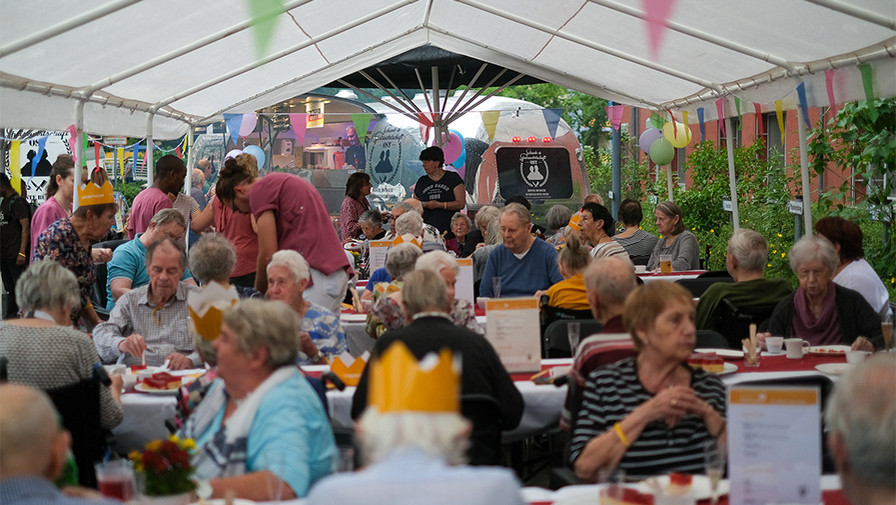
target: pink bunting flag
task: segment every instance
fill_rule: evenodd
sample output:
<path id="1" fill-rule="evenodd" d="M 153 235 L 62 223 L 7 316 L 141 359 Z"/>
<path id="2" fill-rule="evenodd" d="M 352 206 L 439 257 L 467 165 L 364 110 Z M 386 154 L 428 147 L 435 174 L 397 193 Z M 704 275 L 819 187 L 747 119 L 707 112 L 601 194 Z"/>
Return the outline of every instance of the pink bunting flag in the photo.
<path id="1" fill-rule="evenodd" d="M 621 127 L 621 123 L 624 110 L 624 105 L 612 105 L 610 106 L 606 106 L 605 109 L 609 120 L 614 129 L 618 131 Z"/>
<path id="2" fill-rule="evenodd" d="M 307 126 L 307 113 L 289 113 L 289 120 L 298 145 L 303 145 Z"/>
<path id="3" fill-rule="evenodd" d="M 834 93 L 834 79 L 836 70 L 832 69 L 825 71 L 825 76 L 826 88 L 830 107 L 830 111 L 833 117 L 836 112 L 836 103 Z"/>
<path id="4" fill-rule="evenodd" d="M 724 98 L 720 98 L 715 102 L 716 104 L 718 119 L 722 135 L 724 136 L 726 135 L 724 119 L 725 117 L 725 102 Z"/>
<path id="5" fill-rule="evenodd" d="M 676 0 L 642 0 L 644 15 L 644 19 L 647 23 L 650 56 L 652 60 L 657 60 L 660 46 L 667 27 L 668 19 L 674 7 Z"/>

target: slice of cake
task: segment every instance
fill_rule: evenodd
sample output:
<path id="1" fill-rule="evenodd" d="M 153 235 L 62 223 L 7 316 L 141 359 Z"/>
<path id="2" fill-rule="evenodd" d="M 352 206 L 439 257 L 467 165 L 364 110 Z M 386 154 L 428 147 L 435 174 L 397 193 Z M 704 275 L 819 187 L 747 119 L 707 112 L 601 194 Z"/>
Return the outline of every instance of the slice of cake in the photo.
<path id="1" fill-rule="evenodd" d="M 667 494 L 674 495 L 682 495 L 690 491 L 692 486 L 692 474 L 672 473 L 668 476 L 670 480 Z"/>
<path id="2" fill-rule="evenodd" d="M 724 360 L 719 356 L 713 353 L 712 353 L 703 360 L 703 369 L 708 372 L 715 373 L 721 373 L 724 369 Z"/>
<path id="3" fill-rule="evenodd" d="M 182 384 L 182 380 L 180 377 L 176 377 L 166 372 L 159 372 L 143 380 L 143 386 L 145 389 L 160 390 L 171 390 L 179 388 Z"/>
<path id="4" fill-rule="evenodd" d="M 636 490 L 617 485 L 612 485 L 600 492 L 600 505 L 654 505 L 654 499 L 653 495 L 642 493 Z"/>

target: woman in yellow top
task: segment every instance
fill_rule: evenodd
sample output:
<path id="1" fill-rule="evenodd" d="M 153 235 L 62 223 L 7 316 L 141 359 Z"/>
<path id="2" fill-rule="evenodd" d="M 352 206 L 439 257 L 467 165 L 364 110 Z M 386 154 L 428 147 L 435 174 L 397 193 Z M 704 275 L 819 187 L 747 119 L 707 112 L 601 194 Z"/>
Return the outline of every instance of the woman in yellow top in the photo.
<path id="1" fill-rule="evenodd" d="M 581 245 L 577 236 L 571 235 L 568 239 L 565 246 L 558 255 L 558 262 L 560 273 L 565 279 L 553 285 L 546 291 L 537 293 L 539 297 L 545 293 L 548 297 L 547 305 L 552 307 L 573 310 L 589 310 L 590 307 L 587 300 L 583 276 L 585 270 L 592 259 L 587 249 Z"/>

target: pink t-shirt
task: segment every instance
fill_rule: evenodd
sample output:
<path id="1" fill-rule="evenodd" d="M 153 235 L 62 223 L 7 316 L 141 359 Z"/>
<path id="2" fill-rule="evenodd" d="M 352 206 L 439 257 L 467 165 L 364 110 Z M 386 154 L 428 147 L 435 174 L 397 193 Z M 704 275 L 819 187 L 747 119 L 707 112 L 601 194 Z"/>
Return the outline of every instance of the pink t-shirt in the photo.
<path id="1" fill-rule="evenodd" d="M 129 220 L 127 228 L 129 238 L 133 239 L 137 234 L 145 232 L 148 228 L 151 220 L 158 211 L 164 209 L 173 207 L 173 203 L 169 197 L 159 189 L 154 187 L 149 187 L 138 194 L 134 200 L 131 208 Z"/>
<path id="2" fill-rule="evenodd" d="M 275 172 L 262 177 L 252 185 L 249 197 L 250 208 L 257 219 L 266 211 L 273 210 L 276 220 L 277 229 L 278 249 L 291 249 L 301 253 L 311 267 L 327 275 L 344 268 L 350 277 L 353 273 L 324 202 L 316 188 L 305 180 L 293 175 Z"/>
<path id="3" fill-rule="evenodd" d="M 212 202 L 214 214 L 214 223 L 215 229 L 226 237 L 234 245 L 236 252 L 236 262 L 231 277 L 239 277 L 256 272 L 258 251 L 258 242 L 256 233 L 252 227 L 251 216 L 247 214 L 236 212 L 221 203 L 220 199 L 214 198 Z"/>
<path id="4" fill-rule="evenodd" d="M 47 229 L 52 224 L 58 220 L 67 217 L 68 213 L 65 211 L 54 197 L 49 197 L 46 201 L 39 206 L 32 217 L 30 231 L 32 248 L 37 244 L 37 240 L 41 233 Z"/>

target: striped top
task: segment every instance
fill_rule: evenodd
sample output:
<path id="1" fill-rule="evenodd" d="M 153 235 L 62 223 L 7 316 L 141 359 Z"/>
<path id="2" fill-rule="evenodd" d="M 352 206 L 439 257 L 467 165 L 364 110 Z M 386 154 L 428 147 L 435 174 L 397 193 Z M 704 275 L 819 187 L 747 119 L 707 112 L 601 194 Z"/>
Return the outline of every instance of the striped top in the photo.
<path id="1" fill-rule="evenodd" d="M 637 375 L 636 357 L 632 357 L 597 369 L 589 375 L 583 395 L 581 408 L 572 435 L 570 461 L 575 462 L 589 441 L 611 429 L 616 422 L 620 422 L 639 406 L 653 397 L 640 382 Z M 649 423 L 638 438 L 633 440 L 618 467 L 626 471 L 626 477 L 643 478 L 653 475 L 674 472 L 704 474 L 703 442 L 711 439 L 703 419 L 695 415 L 688 415 L 681 420 L 672 428 L 668 428 L 664 419 Z M 691 386 L 698 397 L 709 403 L 724 417 L 726 410 L 725 387 L 716 376 L 701 370 L 692 370 Z"/>
<path id="2" fill-rule="evenodd" d="M 613 239 L 621 245 L 628 253 L 630 257 L 635 264 L 646 264 L 658 240 L 656 236 L 643 230 L 639 229 L 630 236 L 626 237 L 613 236 Z"/>
<path id="3" fill-rule="evenodd" d="M 606 257 L 617 256 L 631 261 L 629 255 L 623 247 L 615 241 L 611 240 L 609 241 L 595 245 L 590 251 L 592 258 L 596 259 Z"/>

